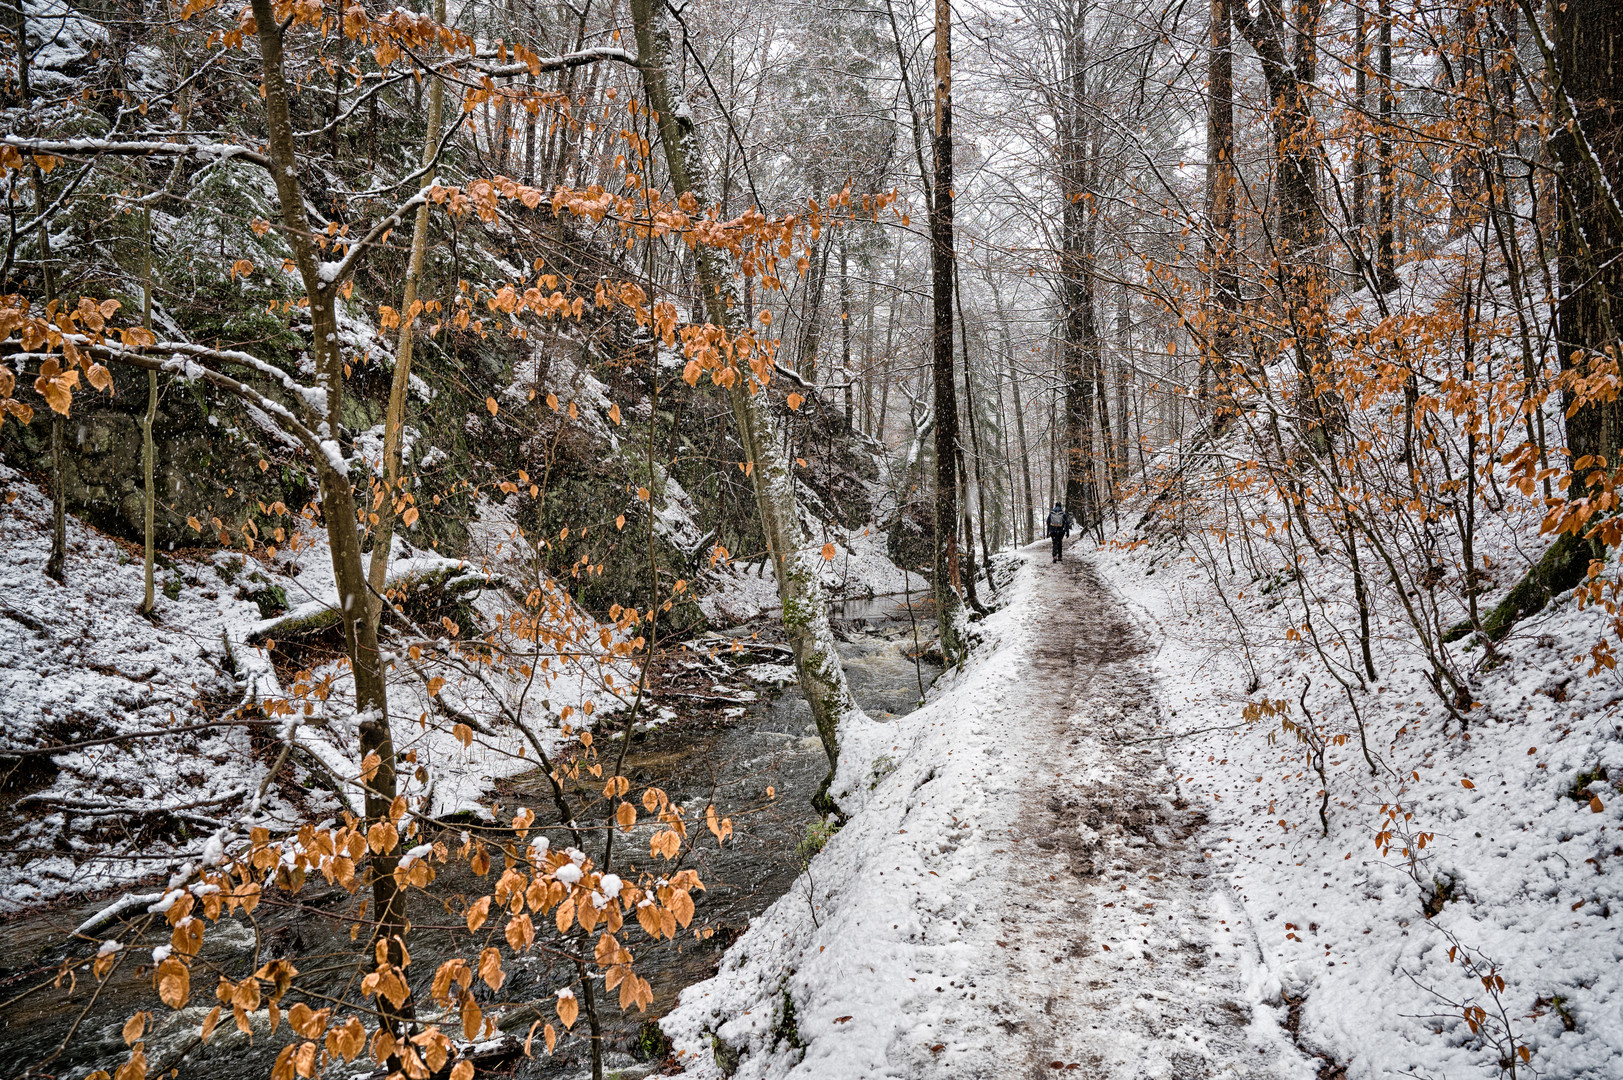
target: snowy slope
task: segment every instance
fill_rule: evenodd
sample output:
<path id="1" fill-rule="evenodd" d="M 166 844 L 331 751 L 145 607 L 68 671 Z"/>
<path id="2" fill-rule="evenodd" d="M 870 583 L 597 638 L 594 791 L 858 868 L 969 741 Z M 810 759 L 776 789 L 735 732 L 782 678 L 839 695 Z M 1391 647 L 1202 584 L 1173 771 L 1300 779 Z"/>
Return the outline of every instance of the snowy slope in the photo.
<path id="1" fill-rule="evenodd" d="M 847 529 L 837 524 L 808 523 L 811 541 L 816 546 L 833 544 L 833 558 L 822 561 L 821 584 L 829 600 L 930 595 L 929 581 L 923 575 L 897 567 L 889 558 L 885 531 L 876 525 Z M 775 617 L 779 604 L 774 570 L 769 560 L 750 567 L 732 559 L 705 572 L 698 604 L 712 625 L 723 626 L 746 622 L 764 616 Z"/>
<path id="2" fill-rule="evenodd" d="M 207 563 L 159 575 L 158 588 L 173 580 L 174 599 L 160 595 L 157 621 L 150 623 L 136 612 L 142 596 L 141 558 L 68 518 L 66 585 L 58 585 L 43 575 L 49 552 L 50 500 L 12 470 L 0 465 L 0 546 L 0 686 L 8 748 L 103 739 L 113 734 L 195 724 L 234 705 L 241 694 L 228 671 L 223 635 L 237 636 L 260 615 L 253 603 L 238 598 Z M 235 726 L 121 744 L 103 743 L 53 755 L 48 763 L 26 758 L 4 796 L 9 813 L 0 859 L 0 911 L 15 910 L 68 891 L 98 888 L 164 868 L 167 857 L 217 828 L 219 815 L 260 784 L 264 768 L 251 753 L 248 729 Z M 180 835 L 150 836 L 146 811 L 187 806 Z M 138 844 L 152 860 L 98 859 L 113 846 L 127 850 Z"/>
<path id="3" fill-rule="evenodd" d="M 1483 704 L 1463 734 L 1440 707 L 1405 625 L 1389 609 L 1376 607 L 1373 649 L 1379 681 L 1345 694 L 1304 644 L 1285 639 L 1304 611 L 1261 583 L 1218 573 L 1167 544 L 1101 552 L 1100 563 L 1157 643 L 1155 662 L 1169 712 L 1166 727 L 1183 791 L 1211 817 L 1212 844 L 1232 897 L 1258 932 L 1268 990 L 1299 1001 L 1301 1043 L 1347 1068 L 1347 1077 L 1496 1075 L 1514 1046 L 1526 1046 L 1538 1077 L 1623 1077 L 1623 934 L 1612 920 L 1623 884 L 1622 798 L 1603 780 L 1576 796 L 1575 784 L 1603 768 L 1623 782 L 1623 682 L 1614 671 L 1585 675 L 1606 615 L 1565 594 L 1499 644 L 1497 662 L 1478 663 L 1472 684 Z M 1320 822 L 1321 787 L 1303 745 L 1273 717 L 1247 723 L 1241 715 L 1246 700 L 1288 699 L 1294 721 L 1307 680 L 1306 705 L 1323 731 L 1350 736 L 1327 753 L 1329 835 Z M 1512 580 L 1542 548 L 1534 513 L 1498 519 L 1479 546 Z M 1345 570 L 1327 562 L 1312 565 L 1311 594 L 1322 617 L 1347 619 L 1351 587 Z M 1381 852 L 1375 842 L 1399 804 L 1398 835 Z M 1375 775 L 1360 750 L 1353 701 L 1364 721 Z M 1463 1012 L 1473 1006 L 1490 1014 L 1473 1033 Z M 1480 979 L 1492 972 L 1505 981 L 1496 1001 Z M 1261 684 L 1252 693 L 1241 627 Z M 1434 919 L 1422 907 L 1440 902 Z"/>
<path id="4" fill-rule="evenodd" d="M 242 553 L 167 556 L 156 575 L 157 605 L 151 621 L 137 613 L 143 591 L 140 553 L 68 518 L 66 585 L 48 579 L 50 498 L 14 470 L 0 463 L 0 697 L 7 723 L 0 748 L 13 751 L 86 742 L 84 747 L 0 762 L 11 772 L 0 792 L 0 913 L 60 897 L 99 890 L 165 871 L 195 855 L 209 836 L 262 801 L 254 821 L 278 831 L 336 814 L 347 806 L 334 789 L 342 786 L 354 810 L 360 758 L 347 668 L 318 649 L 299 680 L 283 678 L 255 642 L 273 628 L 249 594 L 280 588 L 293 616 L 331 607 L 336 594 L 323 532 L 304 532 L 271 563 Z M 575 727 L 612 715 L 621 707 L 617 692 L 635 681 L 629 660 L 598 665 L 599 630 L 609 631 L 559 598 L 583 644 L 579 663 L 532 665 L 529 678 L 515 665 L 466 665 L 425 658 L 421 676 L 397 666 L 389 682 L 397 749 L 422 767 L 426 781 L 401 773 L 409 796 L 429 796 L 429 814 L 486 813 L 482 801 L 495 781 L 535 767 L 527 742 L 503 717 L 502 708 L 522 717 L 548 746 L 558 740 L 566 708 Z M 268 784 L 266 776 L 286 732 L 243 703 L 294 697 L 299 720 L 293 771 Z M 424 680 L 444 677 L 441 700 L 482 720 L 486 728 L 465 747 L 430 700 Z M 389 578 L 464 565 L 398 543 Z M 493 626 L 516 605 L 495 582 L 472 596 L 473 608 Z M 474 538 L 494 551 L 504 519 L 488 506 Z M 467 573 L 506 569 L 507 561 L 480 551 Z M 294 695 L 330 679 L 332 696 Z M 495 641 L 520 653 L 535 646 L 497 635 Z M 581 715 L 587 700 L 594 701 L 592 720 Z M 117 739 L 146 731 L 158 737 Z"/>

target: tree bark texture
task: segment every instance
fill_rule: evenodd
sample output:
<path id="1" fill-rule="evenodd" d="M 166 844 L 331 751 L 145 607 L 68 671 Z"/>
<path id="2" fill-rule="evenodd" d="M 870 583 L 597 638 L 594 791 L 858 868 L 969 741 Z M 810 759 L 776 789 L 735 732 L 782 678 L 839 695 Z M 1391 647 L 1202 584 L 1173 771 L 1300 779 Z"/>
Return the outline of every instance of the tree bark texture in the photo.
<path id="1" fill-rule="evenodd" d="M 1555 17 L 1555 58 L 1562 90 L 1574 115 L 1566 117 L 1577 129 L 1557 132 L 1551 148 L 1559 165 L 1560 279 L 1557 334 L 1563 371 L 1590 374 L 1594 365 L 1609 365 L 1614 373 L 1620 360 L 1620 318 L 1623 314 L 1623 118 L 1623 6 L 1609 0 L 1569 0 Z M 1618 467 L 1623 438 L 1623 398 L 1608 401 L 1592 400 L 1580 405 L 1567 421 L 1568 442 L 1574 460 L 1587 456 L 1604 457 L 1612 468 Z M 1567 406 L 1574 405 L 1574 393 L 1566 390 Z"/>
<path id="2" fill-rule="evenodd" d="M 951 9 L 948 0 L 935 0 L 935 122 L 933 142 L 933 210 L 930 216 L 932 247 L 932 303 L 933 315 L 932 366 L 935 424 L 935 477 L 934 508 L 935 548 L 935 591 L 942 651 L 949 664 L 959 661 L 963 652 L 961 585 L 958 542 L 957 499 L 958 410 L 954 374 L 954 316 L 953 154 L 950 43 Z"/>
<path id="3" fill-rule="evenodd" d="M 407 274 L 402 298 L 395 364 L 385 419 L 383 458 L 383 499 L 379 506 L 368 572 L 372 622 L 376 625 L 386 602 L 383 594 L 398 505 L 403 494 L 401 477 L 403 436 L 413 354 L 415 315 L 413 311 L 425 259 L 431 207 L 426 203 L 419 207 L 415 216 Z M 421 166 L 426 169 L 433 163 L 437 152 L 443 107 L 444 83 L 437 76 L 431 83 Z M 443 24 L 446 17 L 446 0 L 435 0 L 435 19 Z"/>
<path id="4" fill-rule="evenodd" d="M 386 687 L 375 625 L 369 615 L 367 580 L 362 558 L 356 506 L 338 440 L 344 379 L 335 306 L 338 283 L 325 279 L 310 239 L 314 232 L 307 216 L 300 182 L 282 56 L 282 35 L 271 0 L 251 0 L 261 52 L 269 147 L 283 228 L 310 303 L 316 383 L 326 398 L 315 417 L 328 459 L 315 461 L 320 478 L 321 512 L 329 541 L 339 609 L 354 680 L 360 749 L 363 759 L 375 755 L 378 765 L 364 787 L 367 822 L 387 820 L 397 793 L 396 762 L 388 716 Z M 392 876 L 399 859 L 394 851 L 369 856 L 375 940 L 387 941 L 392 964 L 401 962 L 406 930 L 404 899 Z M 398 1029 L 410 1018 L 410 1000 L 403 1009 L 386 1015 L 385 1020 Z"/>

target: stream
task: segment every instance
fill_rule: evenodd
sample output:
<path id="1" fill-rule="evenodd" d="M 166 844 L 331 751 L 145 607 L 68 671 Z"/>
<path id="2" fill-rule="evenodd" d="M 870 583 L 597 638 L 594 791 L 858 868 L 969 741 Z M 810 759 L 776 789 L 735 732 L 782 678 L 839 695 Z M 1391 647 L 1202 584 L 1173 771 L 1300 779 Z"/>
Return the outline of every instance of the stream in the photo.
<path id="1" fill-rule="evenodd" d="M 636 956 L 635 969 L 653 985 L 654 1001 L 647 1013 L 622 1014 L 612 993 L 595 984 L 605 1044 L 605 1074 L 632 1080 L 657 1070 L 666 1052 L 653 1021 L 673 1007 L 681 990 L 713 974 L 725 950 L 771 902 L 794 889 L 803 869 L 802 841 L 817 819 L 808 802 L 828 767 L 807 706 L 793 685 L 783 685 L 785 657 L 728 668 L 695 652 L 687 667 L 720 674 L 710 695 L 658 695 L 653 724 L 633 737 L 625 769 L 635 792 L 647 784 L 663 788 L 673 800 L 701 812 L 709 801 L 733 821 L 733 837 L 720 846 L 690 811 L 690 831 L 700 837 L 688 861 L 704 882 L 691 927 L 657 946 L 631 926 L 619 937 Z M 153 1018 L 145 1037 L 149 1077 L 179 1067 L 182 1076 L 228 1079 L 268 1076 L 288 1032 L 269 1037 L 266 1009 L 250 1015 L 251 1033 L 239 1032 L 228 1012 L 205 1046 L 198 1031 L 215 1001 L 216 967 L 241 978 L 255 949 L 258 962 L 296 955 L 301 989 L 356 1000 L 359 953 L 341 916 L 354 912 L 354 898 L 314 877 L 306 884 L 297 907 L 265 901 L 252 920 L 227 917 L 210 928 L 192 969 L 190 1002 L 177 1013 L 156 1001 L 144 950 L 130 949 L 101 990 L 86 971 L 74 986 L 46 987 L 14 1001 L 26 989 L 48 979 L 65 958 L 87 956 L 89 944 L 69 942 L 71 929 L 106 905 L 110 897 L 62 906 L 0 922 L 0 1003 L 0 1059 L 6 1076 L 35 1067 L 67 1039 L 67 1047 L 36 1075 L 78 1080 L 97 1068 L 114 1071 L 129 1057 L 120 1029 L 136 1008 L 151 1009 Z M 506 1038 L 487 1040 L 474 1050 L 479 1071 L 534 1079 L 590 1075 L 585 1011 L 549 1057 L 537 1029 L 533 1060 L 514 1053 L 537 1018 L 557 1025 L 555 990 L 574 981 L 574 965 L 536 949 L 518 956 L 503 948 L 506 982 L 498 996 L 476 981 L 478 1000 L 514 1002 L 494 1016 Z M 832 612 L 848 679 L 858 704 L 877 719 L 910 712 L 941 668 L 924 660 L 915 667 L 911 619 L 899 598 L 835 604 Z M 441 904 L 492 888 L 501 858 L 495 851 L 497 867 L 482 881 L 453 859 L 426 893 L 412 893 L 411 978 L 419 1019 L 461 1034 L 456 1018 L 437 1016 L 426 985 L 443 958 L 478 955 L 468 932 Z M 494 795 L 506 806 L 528 804 L 549 821 L 550 791 L 538 770 L 500 782 Z M 646 868 L 647 836 L 640 825 L 616 861 L 622 875 Z M 352 1067 L 328 1069 L 331 1076 L 361 1075 L 364 1055 Z M 127 928 L 115 924 L 97 934 L 126 940 Z M 751 627 L 733 631 L 748 646 Z M 453 849 L 459 840 L 453 831 L 443 837 Z M 731 644 L 712 635 L 702 645 Z M 773 659 L 757 650 L 750 661 Z"/>

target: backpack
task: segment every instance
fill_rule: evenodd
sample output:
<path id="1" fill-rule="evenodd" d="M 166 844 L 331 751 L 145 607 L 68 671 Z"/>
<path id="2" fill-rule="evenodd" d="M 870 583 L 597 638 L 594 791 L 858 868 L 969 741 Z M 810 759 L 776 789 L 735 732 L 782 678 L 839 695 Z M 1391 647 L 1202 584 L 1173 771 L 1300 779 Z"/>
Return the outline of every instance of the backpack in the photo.
<path id="1" fill-rule="evenodd" d="M 1068 515 L 1064 510 L 1050 510 L 1047 516 L 1046 523 L 1049 528 L 1053 529 L 1066 527 Z"/>

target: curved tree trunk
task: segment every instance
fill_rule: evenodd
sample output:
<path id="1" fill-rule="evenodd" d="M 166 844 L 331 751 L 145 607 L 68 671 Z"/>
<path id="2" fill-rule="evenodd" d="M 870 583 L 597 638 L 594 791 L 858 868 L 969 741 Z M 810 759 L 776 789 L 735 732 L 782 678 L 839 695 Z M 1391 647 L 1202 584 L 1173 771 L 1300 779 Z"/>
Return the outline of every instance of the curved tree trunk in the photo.
<path id="1" fill-rule="evenodd" d="M 821 813 L 839 812 L 828 793 L 838 761 L 840 722 L 863 715 L 852 698 L 834 640 L 820 578 L 819 553 L 811 548 L 795 504 L 792 476 L 777 425 L 762 396 L 751 393 L 746 371 L 727 391 L 751 472 L 759 516 L 774 567 L 785 632 L 793 651 L 801 691 L 807 701 L 829 761 L 829 770 L 812 801 Z M 632 0 L 631 7 L 643 85 L 657 124 L 671 183 L 677 197 L 692 196 L 700 216 L 714 204 L 699 135 L 679 84 L 673 57 L 671 18 L 659 0 Z M 728 252 L 701 245 L 693 252 L 707 320 L 733 335 L 745 330 L 736 291 L 734 262 Z"/>

